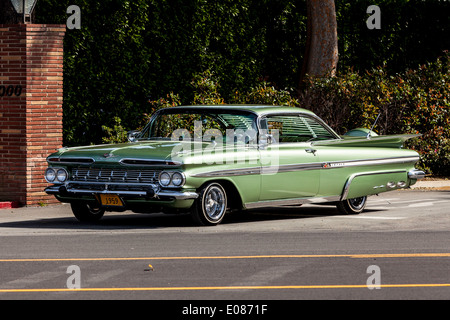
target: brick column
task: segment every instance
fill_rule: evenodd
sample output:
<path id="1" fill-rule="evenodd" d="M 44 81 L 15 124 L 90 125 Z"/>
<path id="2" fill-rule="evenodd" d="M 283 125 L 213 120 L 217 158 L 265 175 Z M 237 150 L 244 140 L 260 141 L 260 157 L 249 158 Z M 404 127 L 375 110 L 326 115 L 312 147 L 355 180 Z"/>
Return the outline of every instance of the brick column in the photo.
<path id="1" fill-rule="evenodd" d="M 18 201 L 23 205 L 33 205 L 57 202 L 52 196 L 46 195 L 43 191 L 46 185 L 43 175 L 46 167 L 45 158 L 62 145 L 62 113 L 63 91 L 63 39 L 65 31 L 65 25 L 30 24 L 25 25 L 0 25 L 0 201 Z"/>

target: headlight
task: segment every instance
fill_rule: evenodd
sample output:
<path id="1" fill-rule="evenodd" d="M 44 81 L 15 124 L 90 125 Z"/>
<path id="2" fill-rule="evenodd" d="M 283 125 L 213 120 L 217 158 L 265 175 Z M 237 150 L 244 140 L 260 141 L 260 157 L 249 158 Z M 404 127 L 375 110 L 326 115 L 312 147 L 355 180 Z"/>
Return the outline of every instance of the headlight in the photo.
<path id="1" fill-rule="evenodd" d="M 68 178 L 68 173 L 66 169 L 62 168 L 47 168 L 45 172 L 45 178 L 47 182 L 52 183 L 61 183 L 65 182 Z"/>
<path id="2" fill-rule="evenodd" d="M 56 177 L 59 182 L 63 182 L 67 180 L 68 174 L 66 170 L 64 169 L 58 169 L 56 173 Z"/>
<path id="3" fill-rule="evenodd" d="M 178 172 L 175 172 L 172 176 L 172 184 L 177 187 L 182 185 L 184 181 L 184 178 L 182 174 Z"/>
<path id="4" fill-rule="evenodd" d="M 162 186 L 168 186 L 170 184 L 171 176 L 166 172 L 162 172 L 159 177 L 159 181 Z"/>
<path id="5" fill-rule="evenodd" d="M 179 172 L 168 172 L 164 171 L 160 173 L 159 178 L 159 182 L 162 187 L 180 187 L 184 185 L 185 181 L 185 177 L 183 173 Z"/>
<path id="6" fill-rule="evenodd" d="M 56 173 L 54 169 L 52 168 L 47 168 L 45 172 L 45 177 L 46 181 L 50 183 L 54 182 L 56 177 Z"/>

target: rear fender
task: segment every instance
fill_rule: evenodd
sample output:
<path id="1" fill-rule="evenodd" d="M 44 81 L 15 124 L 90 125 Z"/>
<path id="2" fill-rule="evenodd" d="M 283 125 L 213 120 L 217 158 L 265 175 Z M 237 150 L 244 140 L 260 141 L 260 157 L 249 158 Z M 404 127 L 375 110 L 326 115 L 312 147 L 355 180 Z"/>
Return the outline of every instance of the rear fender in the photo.
<path id="1" fill-rule="evenodd" d="M 356 173 L 350 176 L 346 183 L 341 197 L 341 201 L 348 199 L 350 199 L 377 194 L 382 192 L 391 191 L 397 189 L 405 188 L 409 186 L 408 174 L 406 170 L 393 170 L 391 171 L 377 171 Z"/>

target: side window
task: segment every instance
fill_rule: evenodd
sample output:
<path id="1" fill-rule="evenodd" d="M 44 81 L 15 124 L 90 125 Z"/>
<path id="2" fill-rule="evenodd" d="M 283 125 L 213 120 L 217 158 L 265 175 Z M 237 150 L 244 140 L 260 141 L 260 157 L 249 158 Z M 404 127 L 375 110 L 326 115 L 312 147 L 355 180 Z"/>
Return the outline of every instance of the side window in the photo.
<path id="1" fill-rule="evenodd" d="M 314 118 L 302 115 L 280 115 L 278 116 L 273 116 L 267 117 L 267 127 L 269 134 L 280 137 L 278 143 L 299 142 L 304 142 L 316 140 L 322 140 L 335 139 L 334 135 L 330 132 L 319 122 Z"/>

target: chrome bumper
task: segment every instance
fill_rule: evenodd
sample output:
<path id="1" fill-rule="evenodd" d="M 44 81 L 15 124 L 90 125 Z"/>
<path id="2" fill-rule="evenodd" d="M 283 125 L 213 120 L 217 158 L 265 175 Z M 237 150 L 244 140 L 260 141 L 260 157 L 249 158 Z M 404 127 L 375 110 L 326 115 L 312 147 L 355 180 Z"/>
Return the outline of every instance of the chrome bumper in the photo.
<path id="1" fill-rule="evenodd" d="M 426 174 L 424 173 L 426 172 L 416 169 L 414 169 L 408 172 L 408 178 L 413 179 L 419 180 L 424 178 Z"/>
<path id="2" fill-rule="evenodd" d="M 94 190 L 78 188 L 74 188 L 66 185 L 53 185 L 45 189 L 45 193 L 49 194 L 65 196 L 70 196 L 78 194 L 115 194 L 121 196 L 144 197 L 150 200 L 153 199 L 157 200 L 161 198 L 170 198 L 178 200 L 186 200 L 199 198 L 197 192 L 186 192 L 167 190 L 155 190 L 151 188 L 147 190 L 134 191 L 124 190 Z"/>

